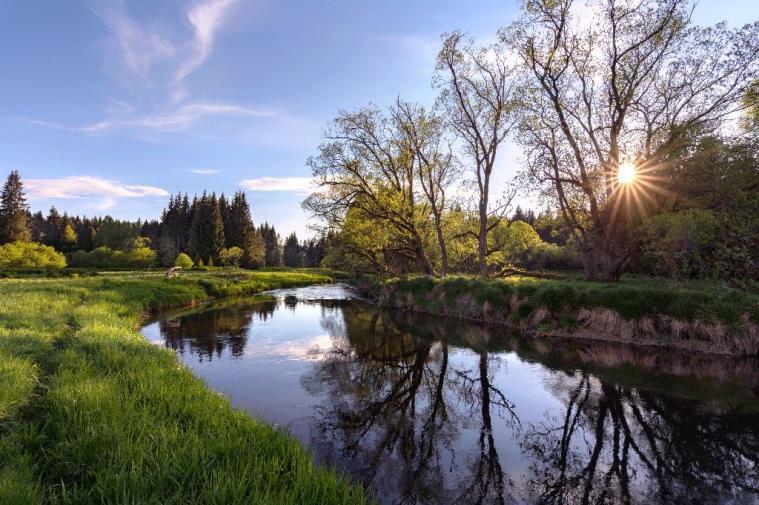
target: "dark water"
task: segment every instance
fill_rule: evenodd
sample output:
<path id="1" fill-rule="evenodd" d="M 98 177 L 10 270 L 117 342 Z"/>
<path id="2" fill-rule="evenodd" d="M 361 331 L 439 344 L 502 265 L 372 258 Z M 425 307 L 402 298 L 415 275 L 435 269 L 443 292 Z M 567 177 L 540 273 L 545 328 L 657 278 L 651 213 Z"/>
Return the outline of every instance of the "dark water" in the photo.
<path id="1" fill-rule="evenodd" d="M 275 291 L 276 300 L 224 303 L 195 312 L 170 314 L 142 329 L 148 339 L 176 350 L 186 364 L 215 389 L 229 396 L 233 404 L 288 429 L 313 451 L 316 459 L 335 465 L 373 487 L 383 504 L 556 503 L 650 503 L 759 504 L 759 362 L 750 360 L 728 360 L 611 345 L 522 339 L 505 329 L 445 321 L 403 313 L 375 311 L 372 307 L 349 299 L 350 292 L 338 285 Z"/>

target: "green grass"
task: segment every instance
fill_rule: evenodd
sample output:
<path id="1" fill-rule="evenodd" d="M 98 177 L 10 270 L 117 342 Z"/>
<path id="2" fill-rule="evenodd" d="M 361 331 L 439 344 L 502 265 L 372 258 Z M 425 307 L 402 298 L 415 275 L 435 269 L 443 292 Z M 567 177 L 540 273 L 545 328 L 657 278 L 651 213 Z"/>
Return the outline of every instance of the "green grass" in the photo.
<path id="1" fill-rule="evenodd" d="M 329 469 L 313 466 L 310 455 L 290 436 L 230 406 L 228 400 L 210 390 L 183 365 L 171 351 L 149 344 L 137 331 L 145 308 L 159 309 L 202 302 L 214 297 L 248 294 L 270 288 L 298 286 L 331 280 L 320 271 L 275 271 L 248 273 L 238 272 L 192 272 L 167 281 L 158 273 L 101 274 L 95 277 L 56 279 L 17 279 L 0 281 L 0 503 L 5 504 L 128 504 L 328 504 L 358 504 L 368 502 L 362 489 Z"/>
<path id="2" fill-rule="evenodd" d="M 493 308 L 506 310 L 512 295 L 516 295 L 525 301 L 517 315 L 521 320 L 537 307 L 544 307 L 552 311 L 583 308 L 605 308 L 614 310 L 627 319 L 638 319 L 642 317 L 663 314 L 685 321 L 699 320 L 721 322 L 730 325 L 737 324 L 745 313 L 755 322 L 759 322 L 759 297 L 751 295 L 714 283 L 705 282 L 693 283 L 686 289 L 682 289 L 666 279 L 632 278 L 613 284 L 595 283 L 573 278 L 562 280 L 512 277 L 501 280 L 484 280 L 468 277 L 450 277 L 442 280 L 425 277 L 416 277 L 411 279 L 390 281 L 393 287 L 405 293 L 412 293 L 417 300 L 421 299 L 435 287 L 440 286 L 448 303 L 452 302 L 464 294 L 470 294 L 479 305 L 487 301 Z"/>

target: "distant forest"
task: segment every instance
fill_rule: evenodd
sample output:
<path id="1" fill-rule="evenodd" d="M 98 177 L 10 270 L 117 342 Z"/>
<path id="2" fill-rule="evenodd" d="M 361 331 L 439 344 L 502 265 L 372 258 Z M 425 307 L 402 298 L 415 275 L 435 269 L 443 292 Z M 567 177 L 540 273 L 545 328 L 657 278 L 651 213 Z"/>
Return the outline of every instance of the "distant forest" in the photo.
<path id="1" fill-rule="evenodd" d="M 179 254 L 185 254 L 198 266 L 233 264 L 248 268 L 255 268 L 276 266 L 311 267 L 320 265 L 326 253 L 328 236 L 300 241 L 293 232 L 283 240 L 273 226 L 265 223 L 255 227 L 246 194 L 239 190 L 231 198 L 206 192 L 191 198 L 186 194 L 172 195 L 159 220 L 120 220 L 107 215 L 103 217 L 72 216 L 52 206 L 46 215 L 40 211 L 31 214 L 27 205 L 22 182 L 18 172 L 14 171 L 9 176 L 4 187 L 0 212 L 0 243 L 31 241 L 49 246 L 67 255 L 70 267 L 124 267 L 173 266 Z"/>

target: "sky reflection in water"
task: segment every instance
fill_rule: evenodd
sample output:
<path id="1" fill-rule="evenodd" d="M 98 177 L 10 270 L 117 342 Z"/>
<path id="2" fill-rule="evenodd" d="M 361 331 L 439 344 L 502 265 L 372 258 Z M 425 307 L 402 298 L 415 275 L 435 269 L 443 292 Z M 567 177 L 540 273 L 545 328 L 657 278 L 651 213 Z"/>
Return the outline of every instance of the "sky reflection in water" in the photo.
<path id="1" fill-rule="evenodd" d="M 506 330 L 394 312 L 382 312 L 350 299 L 350 291 L 338 285 L 275 291 L 276 300 L 222 303 L 194 312 L 170 315 L 142 329 L 147 339 L 176 350 L 187 365 L 238 406 L 288 429 L 314 452 L 316 459 L 335 465 L 372 486 L 383 503 L 566 503 L 759 503 L 759 363 L 755 360 L 723 360 L 709 357 L 634 349 L 613 345 L 520 339 Z"/>

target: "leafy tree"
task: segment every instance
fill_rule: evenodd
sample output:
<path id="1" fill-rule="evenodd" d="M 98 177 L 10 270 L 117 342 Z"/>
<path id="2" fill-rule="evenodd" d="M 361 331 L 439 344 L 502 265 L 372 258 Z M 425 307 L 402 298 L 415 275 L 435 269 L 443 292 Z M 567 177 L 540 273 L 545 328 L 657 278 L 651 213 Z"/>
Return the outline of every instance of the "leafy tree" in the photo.
<path id="1" fill-rule="evenodd" d="M 467 40 L 461 32 L 454 32 L 446 37 L 437 58 L 436 80 L 442 91 L 439 100 L 445 110 L 448 123 L 462 144 L 475 179 L 477 196 L 476 209 L 478 217 L 477 244 L 478 272 L 483 277 L 487 275 L 487 240 L 489 231 L 495 226 L 508 208 L 514 195 L 507 196 L 505 200 L 492 205 L 490 192 L 490 182 L 499 148 L 515 124 L 514 112 L 517 68 L 506 47 L 501 42 L 487 47 L 479 47 L 471 40 Z"/>
<path id="2" fill-rule="evenodd" d="M 27 269 L 32 268 L 59 269 L 66 266 L 66 259 L 64 255 L 56 251 L 52 247 L 36 243 L 18 241 L 5 244 L 0 247 L 0 268 L 7 269 Z"/>
<path id="3" fill-rule="evenodd" d="M 661 214 L 647 221 L 644 227 L 648 252 L 663 262 L 668 268 L 672 276 L 682 285 L 687 277 L 704 277 L 709 273 L 708 249 L 712 249 L 718 236 L 719 228 L 719 223 L 713 212 L 699 209 L 690 209 L 681 212 Z"/>
<path id="4" fill-rule="evenodd" d="M 591 22 L 580 18 L 571 0 L 535 0 L 525 3 L 522 20 L 503 33 L 505 41 L 512 42 L 521 56 L 528 77 L 523 88 L 518 139 L 526 153 L 528 177 L 541 192 L 554 200 L 582 252 L 587 276 L 615 282 L 640 251 L 634 228 L 640 222 L 636 202 L 645 202 L 655 190 L 659 173 L 675 157 L 688 150 L 705 134 L 716 132 L 741 106 L 739 102 L 759 70 L 759 22 L 732 31 L 724 25 L 704 28 L 690 26 L 691 0 L 644 0 L 635 2 L 595 1 Z M 624 163 L 634 163 L 639 177 L 626 183 L 618 176 Z"/>
<path id="5" fill-rule="evenodd" d="M 194 265 L 192 260 L 187 254 L 183 253 L 179 253 L 176 258 L 174 262 L 174 266 L 179 267 L 186 270 L 191 269 Z"/>
<path id="6" fill-rule="evenodd" d="M 231 246 L 233 247 L 222 249 L 219 255 L 219 259 L 222 265 L 228 267 L 237 267 L 239 266 L 244 254 L 244 252 L 242 248 L 235 246 Z"/>
<path id="7" fill-rule="evenodd" d="M 21 179 L 18 171 L 13 170 L 9 175 L 4 185 L 0 198 L 0 243 L 15 242 L 27 242 L 31 240 L 31 229 L 28 208 Z"/>

